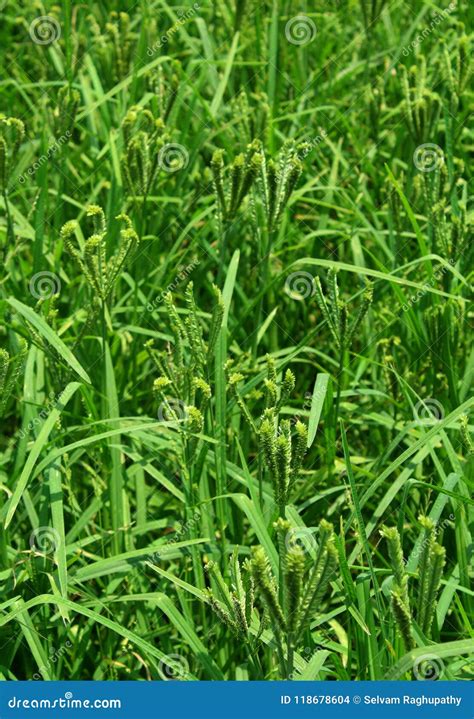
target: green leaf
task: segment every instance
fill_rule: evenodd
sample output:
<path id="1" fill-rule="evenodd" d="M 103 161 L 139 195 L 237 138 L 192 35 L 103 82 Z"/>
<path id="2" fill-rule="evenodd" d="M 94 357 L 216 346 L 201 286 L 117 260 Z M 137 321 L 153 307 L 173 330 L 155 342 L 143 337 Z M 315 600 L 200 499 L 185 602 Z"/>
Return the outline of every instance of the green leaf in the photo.
<path id="1" fill-rule="evenodd" d="M 47 324 L 42 317 L 38 316 L 32 309 L 18 300 L 10 297 L 7 301 L 19 313 L 33 326 L 79 376 L 82 380 L 91 385 L 90 377 L 69 349 L 53 330 Z"/>
<path id="2" fill-rule="evenodd" d="M 265 549 L 275 576 L 278 576 L 278 554 L 276 549 L 272 542 L 266 527 L 264 519 L 258 507 L 244 494 L 231 494 L 230 496 L 241 510 L 245 513 L 260 543 Z"/>
<path id="3" fill-rule="evenodd" d="M 441 660 L 445 658 L 461 656 L 465 654 L 474 655 L 474 639 L 468 639 L 441 644 L 436 644 L 420 647 L 405 655 L 388 671 L 385 678 L 391 680 L 399 679 L 413 668 L 417 661 L 425 657 L 431 657 L 435 660 Z M 437 664 L 440 668 L 443 664 Z"/>
<path id="4" fill-rule="evenodd" d="M 225 92 L 237 50 L 239 38 L 239 33 L 236 33 L 233 39 L 225 65 L 223 74 L 211 104 L 210 111 L 211 115 L 215 117 L 220 106 Z"/>
<path id="5" fill-rule="evenodd" d="M 320 674 L 326 660 L 330 653 L 329 651 L 323 650 L 319 651 L 316 651 L 311 658 L 304 669 L 299 675 L 293 676 L 293 680 L 300 681 L 312 681 L 321 679 Z"/>
<path id="6" fill-rule="evenodd" d="M 106 575 L 110 575 L 116 573 L 126 573 L 138 563 L 150 559 L 155 555 L 159 555 L 160 559 L 170 559 L 178 557 L 182 554 L 181 550 L 188 547 L 198 544 L 202 544 L 210 540 L 206 538 L 200 538 L 165 544 L 156 544 L 127 552 L 104 559 L 99 560 L 77 570 L 73 577 L 74 582 L 85 582 Z"/>
<path id="7" fill-rule="evenodd" d="M 5 529 L 9 526 L 19 502 L 25 490 L 38 458 L 41 452 L 48 441 L 48 437 L 60 416 L 62 411 L 78 388 L 81 386 L 80 383 L 74 382 L 67 385 L 67 386 L 61 394 L 57 402 L 45 421 L 33 445 L 12 495 L 8 502 L 4 506 L 0 514 L 0 519 L 5 521 Z"/>
<path id="8" fill-rule="evenodd" d="M 322 410 L 327 390 L 329 378 L 329 374 L 319 373 L 316 378 L 312 397 L 310 413 L 308 423 L 308 430 L 307 447 L 310 448 L 314 441 L 317 431 Z"/>
<path id="9" fill-rule="evenodd" d="M 4 626 L 14 619 L 22 615 L 31 608 L 50 604 L 59 608 L 61 606 L 69 610 L 74 614 L 80 614 L 109 629 L 138 647 L 147 655 L 161 661 L 165 661 L 167 656 L 153 645 L 140 637 L 117 622 L 103 616 L 97 612 L 88 608 L 83 605 L 61 597 L 47 594 L 42 594 L 16 607 L 6 615 L 0 616 L 0 626 Z M 188 679 L 193 680 L 197 678 L 188 672 Z"/>

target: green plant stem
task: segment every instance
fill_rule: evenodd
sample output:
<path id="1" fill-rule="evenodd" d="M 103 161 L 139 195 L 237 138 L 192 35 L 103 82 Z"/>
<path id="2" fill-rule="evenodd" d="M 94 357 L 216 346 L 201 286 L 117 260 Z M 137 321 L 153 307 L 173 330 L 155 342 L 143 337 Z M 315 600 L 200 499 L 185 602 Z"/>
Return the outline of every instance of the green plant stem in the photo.
<path id="1" fill-rule="evenodd" d="M 334 425 L 337 431 L 339 415 L 340 401 L 344 375 L 346 347 L 341 343 L 339 358 L 337 377 L 337 388 L 334 419 L 335 417 L 335 423 Z"/>

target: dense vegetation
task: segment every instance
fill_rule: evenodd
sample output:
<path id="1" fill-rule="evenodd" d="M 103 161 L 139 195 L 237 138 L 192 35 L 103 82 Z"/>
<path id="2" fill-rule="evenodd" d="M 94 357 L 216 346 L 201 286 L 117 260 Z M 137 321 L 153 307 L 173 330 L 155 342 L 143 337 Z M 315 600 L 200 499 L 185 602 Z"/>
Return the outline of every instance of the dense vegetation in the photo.
<path id="1" fill-rule="evenodd" d="M 466 0 L 443 4 L 410 1 L 224 0 L 179 5 L 165 1 L 48 3 L 2 2 L 0 108 L 0 236 L 2 251 L 0 369 L 2 432 L 0 448 L 0 675 L 5 679 L 472 679 L 474 667 L 473 509 L 472 379 L 474 364 L 471 329 L 472 241 L 472 5 Z"/>

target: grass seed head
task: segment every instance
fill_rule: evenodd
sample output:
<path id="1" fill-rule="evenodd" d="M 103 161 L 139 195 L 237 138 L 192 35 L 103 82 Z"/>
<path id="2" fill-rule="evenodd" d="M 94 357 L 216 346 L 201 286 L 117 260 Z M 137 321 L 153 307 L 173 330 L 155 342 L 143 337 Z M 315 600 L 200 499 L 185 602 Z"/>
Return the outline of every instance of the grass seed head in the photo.
<path id="1" fill-rule="evenodd" d="M 5 193 L 11 178 L 12 170 L 21 144 L 25 136 L 25 125 L 20 119 L 13 117 L 6 117 L 0 114 L 0 191 Z"/>
<path id="2" fill-rule="evenodd" d="M 298 547 L 294 547 L 289 550 L 286 555 L 285 565 L 285 580 L 287 596 L 287 601 L 286 612 L 287 618 L 286 623 L 288 632 L 294 632 L 300 620 L 300 614 L 305 566 L 305 553 Z"/>
<path id="3" fill-rule="evenodd" d="M 265 552 L 262 547 L 252 548 L 251 569 L 255 585 L 256 597 L 260 599 L 269 614 L 272 623 L 279 631 L 285 631 L 285 620 L 282 609 L 278 600 L 276 589 L 274 581 Z"/>
<path id="4" fill-rule="evenodd" d="M 391 594 L 391 605 L 397 628 L 403 641 L 406 651 L 410 651 L 415 645 L 412 632 L 413 630 L 413 621 L 409 609 L 406 605 L 400 590 L 394 589 Z"/>

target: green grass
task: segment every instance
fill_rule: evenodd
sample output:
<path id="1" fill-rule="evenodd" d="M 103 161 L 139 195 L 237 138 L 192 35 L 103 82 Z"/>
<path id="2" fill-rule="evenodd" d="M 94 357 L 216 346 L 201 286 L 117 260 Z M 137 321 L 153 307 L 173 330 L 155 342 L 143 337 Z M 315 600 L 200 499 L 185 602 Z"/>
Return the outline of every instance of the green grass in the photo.
<path id="1" fill-rule="evenodd" d="M 8 0 L 2 6 L 0 99 L 0 240 L 2 251 L 0 361 L 0 635 L 2 679 L 152 679 L 275 680 L 474 679 L 473 611 L 474 451 L 472 441 L 472 149 L 472 7 L 464 0 L 454 6 L 409 2 L 243 0 L 194 3 L 23 3 L 22 8 Z"/>

